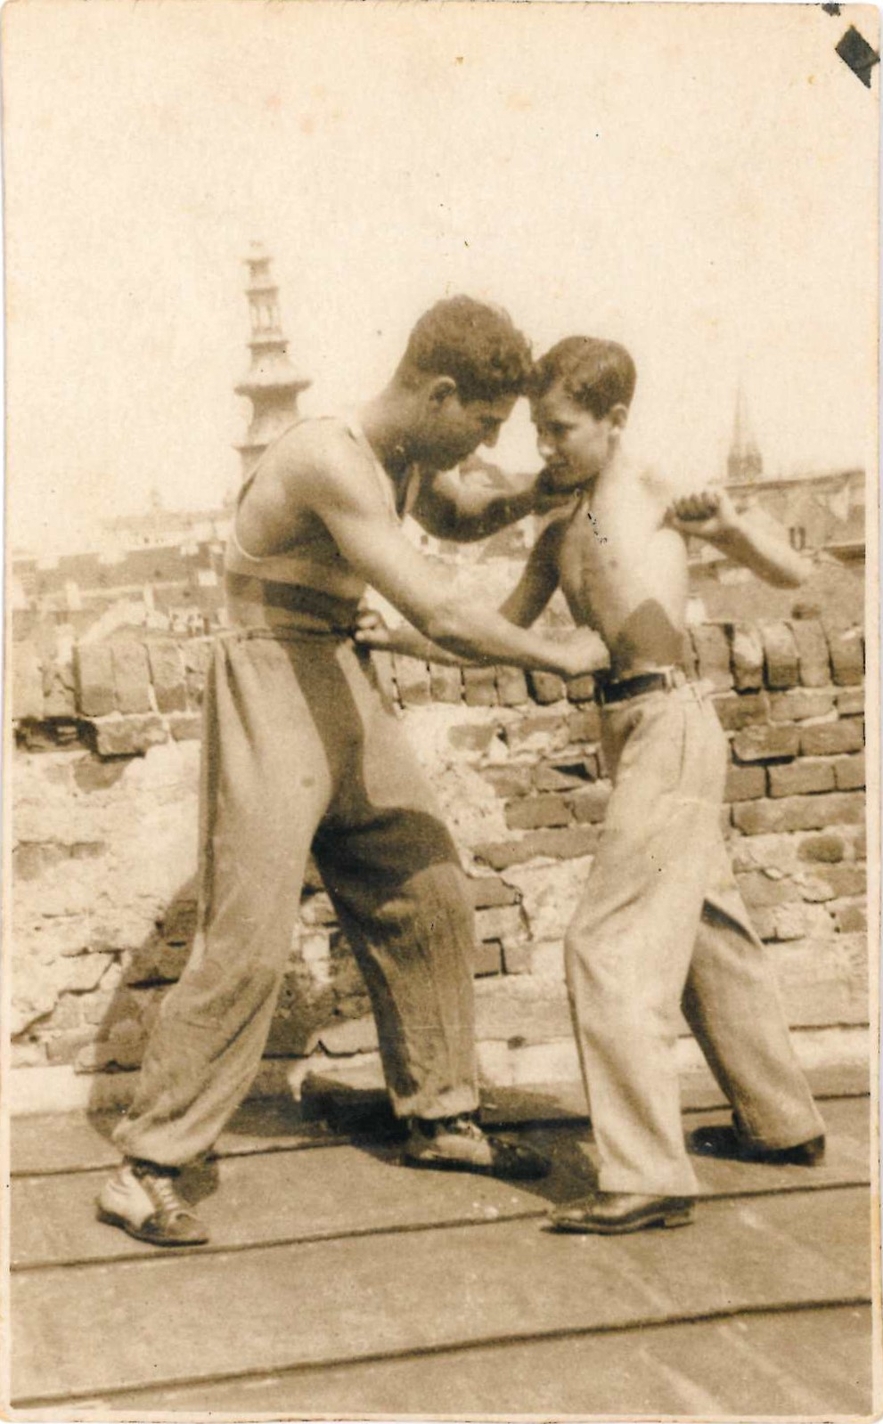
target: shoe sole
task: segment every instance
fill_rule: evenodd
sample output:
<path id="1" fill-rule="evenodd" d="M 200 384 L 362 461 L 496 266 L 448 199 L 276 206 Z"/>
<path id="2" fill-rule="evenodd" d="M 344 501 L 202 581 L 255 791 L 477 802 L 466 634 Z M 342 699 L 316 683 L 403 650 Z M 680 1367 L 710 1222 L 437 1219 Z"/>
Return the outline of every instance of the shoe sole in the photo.
<path id="1" fill-rule="evenodd" d="M 207 1244 L 210 1239 L 208 1235 L 186 1239 L 167 1238 L 163 1239 L 141 1231 L 124 1217 L 99 1205 L 97 1209 L 97 1217 L 100 1222 L 120 1228 L 133 1238 L 151 1245 L 173 1248 L 187 1247 Z"/>
<path id="2" fill-rule="evenodd" d="M 575 1234 L 589 1234 L 612 1235 L 633 1233 L 643 1229 L 662 1228 L 675 1228 L 691 1225 L 694 1221 L 693 1211 L 678 1211 L 632 1223 L 588 1224 L 553 1220 L 551 1224 L 554 1231 Z"/>

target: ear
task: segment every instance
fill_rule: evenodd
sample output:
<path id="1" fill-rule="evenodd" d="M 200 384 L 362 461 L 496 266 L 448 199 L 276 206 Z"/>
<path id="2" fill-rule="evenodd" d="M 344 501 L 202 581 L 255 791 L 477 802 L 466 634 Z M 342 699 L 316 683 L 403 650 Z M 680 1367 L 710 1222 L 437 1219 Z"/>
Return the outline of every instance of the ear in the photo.
<path id="1" fill-rule="evenodd" d="M 426 393 L 429 403 L 440 407 L 453 395 L 457 394 L 457 385 L 455 380 L 449 376 L 439 375 L 431 380 Z"/>
<path id="2" fill-rule="evenodd" d="M 608 419 L 613 430 L 622 430 L 626 426 L 629 414 L 629 407 L 622 403 L 616 403 L 608 412 Z"/>

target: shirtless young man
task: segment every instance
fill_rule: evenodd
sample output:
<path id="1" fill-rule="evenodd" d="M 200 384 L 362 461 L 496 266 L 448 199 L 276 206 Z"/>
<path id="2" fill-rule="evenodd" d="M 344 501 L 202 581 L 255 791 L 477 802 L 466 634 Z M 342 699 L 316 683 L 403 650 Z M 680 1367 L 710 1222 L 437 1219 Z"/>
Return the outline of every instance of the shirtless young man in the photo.
<path id="1" fill-rule="evenodd" d="M 597 629 L 609 651 L 609 669 L 596 676 L 605 761 L 614 786 L 586 888 L 564 941 L 567 982 L 600 1166 L 598 1190 L 551 1213 L 559 1230 L 608 1234 L 690 1222 L 697 1188 L 682 1130 L 676 1052 L 680 1008 L 734 1110 L 733 1127 L 696 1134 L 693 1150 L 755 1160 L 817 1163 L 824 1152 L 824 1127 L 792 1048 L 771 969 L 735 885 L 719 822 L 728 749 L 706 687 L 689 682 L 681 668 L 688 585 L 685 533 L 701 536 L 772 583 L 796 587 L 805 568 L 785 542 L 739 516 L 722 489 L 674 500 L 664 480 L 630 461 L 620 446 L 636 381 L 630 354 L 612 343 L 574 336 L 558 344 L 536 365 L 529 389 L 547 480 L 573 502 L 547 525 L 533 549 L 521 581 L 500 610 L 518 626 L 530 626 L 560 584 L 576 623 Z"/>
<path id="2" fill-rule="evenodd" d="M 545 491 L 531 485 L 503 497 L 465 492 L 446 472 L 482 444 L 493 445 L 531 370 L 528 344 L 504 313 L 462 297 L 438 303 L 417 323 L 393 381 L 355 417 L 301 421 L 269 448 L 240 494 L 227 556 L 227 591 L 232 630 L 217 639 L 205 689 L 198 929 L 190 962 L 165 1001 L 144 1057 L 135 1103 L 114 1136 L 126 1159 L 98 1197 L 101 1218 L 157 1245 L 193 1245 L 209 1239 L 205 1227 L 176 1191 L 178 1169 L 210 1148 L 250 1086 L 260 1063 L 292 941 L 306 862 L 311 850 L 362 968 L 377 1023 L 384 1071 L 394 1111 L 411 1124 L 404 1159 L 418 1166 L 457 1168 L 514 1177 L 543 1175 L 549 1164 L 525 1147 L 486 1136 L 478 1125 L 472 986 L 473 922 L 465 876 L 432 794 L 381 694 L 367 652 L 352 642 L 358 605 L 368 583 L 437 643 L 463 655 L 576 675 L 593 666 L 592 637 L 581 631 L 562 644 L 514 626 L 498 613 L 448 591 L 437 570 L 406 539 L 399 526 L 406 504 L 431 533 L 479 538 L 526 512 Z"/>

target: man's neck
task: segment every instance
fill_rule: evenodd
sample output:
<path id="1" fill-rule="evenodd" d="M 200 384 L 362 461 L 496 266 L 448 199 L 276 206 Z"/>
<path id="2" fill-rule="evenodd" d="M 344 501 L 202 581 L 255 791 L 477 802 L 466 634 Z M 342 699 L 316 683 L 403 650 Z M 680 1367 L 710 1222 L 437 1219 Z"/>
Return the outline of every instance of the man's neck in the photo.
<path id="1" fill-rule="evenodd" d="M 397 488 L 404 483 L 414 458 L 407 414 L 402 403 L 393 391 L 388 388 L 361 408 L 360 415 L 363 432 L 379 461 Z"/>

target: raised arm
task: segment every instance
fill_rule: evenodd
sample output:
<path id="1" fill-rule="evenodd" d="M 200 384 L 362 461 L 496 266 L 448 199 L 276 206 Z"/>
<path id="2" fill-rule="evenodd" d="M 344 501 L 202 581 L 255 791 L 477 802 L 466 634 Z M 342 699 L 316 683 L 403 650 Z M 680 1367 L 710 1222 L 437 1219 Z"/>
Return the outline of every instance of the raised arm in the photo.
<path id="1" fill-rule="evenodd" d="M 809 571 L 807 562 L 791 548 L 779 530 L 767 528 L 755 517 L 738 513 L 725 490 L 718 488 L 708 488 L 699 493 L 675 499 L 669 508 L 667 523 L 682 533 L 707 540 L 728 557 L 748 568 L 765 581 L 780 587 L 798 587 L 805 579 Z"/>
<path id="2" fill-rule="evenodd" d="M 411 545 L 391 518 L 376 487 L 376 480 L 363 457 L 333 433 L 323 436 L 328 446 L 312 459 L 312 468 L 299 471 L 298 485 L 309 487 L 311 508 L 324 522 L 346 561 L 424 635 L 447 650 L 475 661 L 510 664 L 573 676 L 592 669 L 596 653 L 588 640 L 576 634 L 560 644 L 533 632 L 515 627 L 493 608 L 476 605 L 475 600 L 439 586 L 438 571 Z M 292 487 L 292 500 L 299 493 Z"/>
<path id="3" fill-rule="evenodd" d="M 555 498 L 546 483 L 544 471 L 529 475 L 507 476 L 508 486 L 505 490 L 482 488 L 464 480 L 457 471 L 449 470 L 423 479 L 411 513 L 427 532 L 438 538 L 460 542 L 471 542 L 487 538 L 500 529 L 518 521 L 532 512 L 543 512 Z"/>

